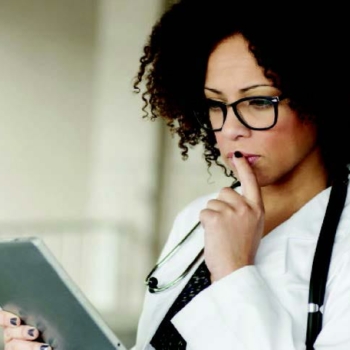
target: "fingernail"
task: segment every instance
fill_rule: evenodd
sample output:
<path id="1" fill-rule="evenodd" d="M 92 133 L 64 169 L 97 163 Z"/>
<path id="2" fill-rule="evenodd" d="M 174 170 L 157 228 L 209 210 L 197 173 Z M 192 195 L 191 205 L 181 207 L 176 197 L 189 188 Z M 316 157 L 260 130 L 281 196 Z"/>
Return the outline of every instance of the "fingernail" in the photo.
<path id="1" fill-rule="evenodd" d="M 17 318 L 11 318 L 10 321 L 11 324 L 13 325 L 17 325 Z"/>
<path id="2" fill-rule="evenodd" d="M 32 337 L 34 336 L 35 329 L 33 328 L 28 330 L 28 334 Z"/>
<path id="3" fill-rule="evenodd" d="M 237 151 L 235 153 L 234 151 L 234 156 L 237 158 L 241 158 L 243 156 L 241 152 Z"/>
<path id="4" fill-rule="evenodd" d="M 49 345 L 42 345 L 40 348 L 40 350 L 45 350 L 49 349 Z"/>

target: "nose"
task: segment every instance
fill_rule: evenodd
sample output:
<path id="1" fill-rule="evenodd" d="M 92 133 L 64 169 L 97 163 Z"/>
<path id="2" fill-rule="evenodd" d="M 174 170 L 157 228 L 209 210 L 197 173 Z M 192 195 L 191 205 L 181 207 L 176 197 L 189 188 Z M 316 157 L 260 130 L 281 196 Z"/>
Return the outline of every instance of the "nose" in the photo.
<path id="1" fill-rule="evenodd" d="M 249 137 L 251 133 L 252 130 L 247 127 L 243 124 L 240 121 L 235 114 L 232 108 L 228 107 L 227 115 L 226 118 L 225 122 L 221 131 L 222 135 L 232 140 L 236 139 L 240 137 Z"/>

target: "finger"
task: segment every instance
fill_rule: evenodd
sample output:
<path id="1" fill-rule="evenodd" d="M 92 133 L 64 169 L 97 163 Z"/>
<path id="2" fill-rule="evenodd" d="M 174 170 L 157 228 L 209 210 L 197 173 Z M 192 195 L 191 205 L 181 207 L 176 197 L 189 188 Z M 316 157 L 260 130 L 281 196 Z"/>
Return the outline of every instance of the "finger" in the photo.
<path id="1" fill-rule="evenodd" d="M 4 338 L 5 342 L 9 342 L 12 339 L 17 339 L 32 340 L 36 339 L 39 335 L 39 331 L 33 327 L 25 325 L 24 326 L 12 327 L 6 327 L 4 330 Z"/>
<path id="2" fill-rule="evenodd" d="M 220 212 L 226 209 L 227 208 L 227 204 L 226 202 L 221 199 L 223 199 L 225 198 L 222 194 L 220 198 L 221 191 L 217 199 L 213 199 L 208 201 L 206 209 L 217 212 Z"/>
<path id="3" fill-rule="evenodd" d="M 47 344 L 37 342 L 33 342 L 24 340 L 13 339 L 10 343 L 6 344 L 5 349 L 6 350 L 52 350 L 52 348 Z"/>
<path id="4" fill-rule="evenodd" d="M 261 204 L 262 200 L 261 191 L 259 186 L 255 175 L 253 170 L 246 159 L 243 156 L 241 152 L 237 151 L 232 158 L 232 161 L 236 169 L 238 177 L 241 183 L 242 189 L 242 194 L 247 200 L 257 204 Z"/>
<path id="5" fill-rule="evenodd" d="M 2 310 L 0 310 L 0 326 L 3 327 L 13 326 L 14 327 L 20 325 L 21 321 L 19 317 L 16 315 L 12 313 Z"/>

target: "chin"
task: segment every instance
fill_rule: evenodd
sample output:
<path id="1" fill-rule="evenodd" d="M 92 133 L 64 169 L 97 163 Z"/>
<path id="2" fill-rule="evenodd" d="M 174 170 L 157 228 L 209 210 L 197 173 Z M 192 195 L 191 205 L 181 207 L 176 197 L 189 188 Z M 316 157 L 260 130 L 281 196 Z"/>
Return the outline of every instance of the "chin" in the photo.
<path id="1" fill-rule="evenodd" d="M 261 173 L 263 172 L 254 171 L 259 187 L 265 187 L 271 185 L 275 183 L 276 179 L 273 178 L 267 174 Z"/>

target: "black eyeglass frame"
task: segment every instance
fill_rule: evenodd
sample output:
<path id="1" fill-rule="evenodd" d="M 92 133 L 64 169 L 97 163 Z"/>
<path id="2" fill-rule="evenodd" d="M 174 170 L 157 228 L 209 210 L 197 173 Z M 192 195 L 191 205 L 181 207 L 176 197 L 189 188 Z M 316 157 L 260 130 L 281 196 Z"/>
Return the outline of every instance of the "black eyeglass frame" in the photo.
<path id="1" fill-rule="evenodd" d="M 230 104 L 227 104 L 216 101 L 215 102 L 220 109 L 221 107 L 223 114 L 223 123 L 221 127 L 215 129 L 206 127 L 203 123 L 201 119 L 201 115 L 198 111 L 194 111 L 194 113 L 198 122 L 202 128 L 208 131 L 216 132 L 221 131 L 225 124 L 227 117 L 228 112 L 228 108 L 231 107 L 235 115 L 240 122 L 246 127 L 252 130 L 267 130 L 272 128 L 276 125 L 278 118 L 278 104 L 286 97 L 281 95 L 282 96 L 253 96 L 245 97 L 234 102 Z M 254 100 L 255 99 L 264 99 L 272 102 L 274 110 L 274 121 L 270 126 L 261 128 L 259 127 L 253 127 L 248 124 L 247 123 L 238 112 L 237 107 L 238 104 L 244 101 Z"/>

